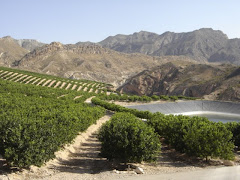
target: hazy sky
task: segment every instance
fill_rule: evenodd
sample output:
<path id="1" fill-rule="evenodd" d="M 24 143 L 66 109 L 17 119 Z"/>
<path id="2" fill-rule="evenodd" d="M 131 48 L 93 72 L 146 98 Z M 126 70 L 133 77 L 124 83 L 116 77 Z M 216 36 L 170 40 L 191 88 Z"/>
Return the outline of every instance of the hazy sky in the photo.
<path id="1" fill-rule="evenodd" d="M 63 43 L 75 43 L 79 41 L 88 41 L 97 42 L 102 40 L 111 35 L 122 34 L 131 34 L 142 30 L 161 34 L 167 31 L 178 32 L 186 32 L 195 30 L 204 27 L 210 27 L 216 30 L 221 30 L 231 38 L 240 38 L 240 0 L 0 0 L 0 37 L 9 35 L 17 39 L 36 39 L 43 42 L 49 43 L 53 41 L 59 41 Z"/>

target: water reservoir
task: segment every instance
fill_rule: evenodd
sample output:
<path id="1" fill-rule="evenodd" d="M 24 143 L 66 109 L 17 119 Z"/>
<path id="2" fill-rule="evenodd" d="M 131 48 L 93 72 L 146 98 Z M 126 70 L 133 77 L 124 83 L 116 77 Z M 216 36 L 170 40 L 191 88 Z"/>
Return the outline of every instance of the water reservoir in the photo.
<path id="1" fill-rule="evenodd" d="M 132 108 L 140 110 L 147 110 L 151 112 L 160 112 L 164 114 L 171 114 L 178 115 L 183 114 L 181 115 L 198 116 L 206 117 L 210 120 L 215 122 L 219 122 L 220 121 L 225 123 L 235 121 L 240 122 L 240 103 L 229 102 L 211 101 L 202 101 L 198 100 L 196 101 L 185 101 L 164 103 L 150 104 L 128 106 L 128 108 Z"/>

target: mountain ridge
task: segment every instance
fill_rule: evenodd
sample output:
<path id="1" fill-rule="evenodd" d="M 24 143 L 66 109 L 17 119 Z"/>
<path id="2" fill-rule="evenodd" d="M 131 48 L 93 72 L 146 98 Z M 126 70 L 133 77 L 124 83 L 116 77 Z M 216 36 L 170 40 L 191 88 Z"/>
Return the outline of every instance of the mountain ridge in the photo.
<path id="1" fill-rule="evenodd" d="M 29 52 L 27 49 L 21 47 L 14 39 L 9 36 L 4 36 L 6 37 L 0 38 L 0 65 L 5 66 L 11 66 L 13 62 L 17 60 L 22 58 L 23 56 Z"/>
<path id="2" fill-rule="evenodd" d="M 146 31 L 142 31 L 128 35 L 121 35 L 111 36 L 98 43 L 103 46 L 120 52 L 131 53 L 140 53 L 154 56 L 181 55 L 187 56 L 199 62 L 217 62 L 232 63 L 240 66 L 240 51 L 228 51 L 229 47 L 236 49 L 240 49 L 240 39 L 237 38 L 233 39 L 228 39 L 226 34 L 219 30 L 214 30 L 211 28 L 202 28 L 191 32 L 178 33 L 170 32 L 168 31 L 160 35 Z M 221 49 L 226 49 L 222 52 Z M 220 56 L 219 51 L 221 51 Z"/>
<path id="3" fill-rule="evenodd" d="M 28 51 L 33 51 L 35 49 L 44 45 L 46 44 L 41 42 L 40 42 L 34 39 L 15 39 L 15 40 L 19 45 L 25 49 L 30 50 Z"/>
<path id="4" fill-rule="evenodd" d="M 79 42 L 75 44 L 63 44 L 59 42 L 53 42 L 49 44 L 38 44 L 30 51 L 26 49 L 27 45 L 23 49 L 23 42 L 36 43 L 36 40 L 22 41 L 18 41 L 8 36 L 0 39 L 0 65 L 10 67 L 41 73 L 74 79 L 84 79 L 98 81 L 112 84 L 121 91 L 141 95 L 145 94 L 150 95 L 157 93 L 171 95 L 179 95 L 205 97 L 210 99 L 233 100 L 240 101 L 239 78 L 239 70 L 236 65 L 239 61 L 240 57 L 239 53 L 240 45 L 239 39 L 228 39 L 226 35 L 220 31 L 215 31 L 211 29 L 200 29 L 193 32 L 178 34 L 171 32 L 166 32 L 161 35 L 144 31 L 138 33 L 134 33 L 134 38 L 123 35 L 117 35 L 117 41 L 114 36 L 109 38 L 120 44 L 118 48 L 124 48 L 120 43 L 124 44 L 126 37 L 129 41 L 133 40 L 134 46 L 129 46 L 126 52 L 121 52 L 105 47 L 99 43 L 85 42 Z M 157 47 L 161 47 L 161 52 Z M 173 65 L 168 65 L 170 61 Z M 152 53 L 157 55 L 148 55 Z M 168 55 L 163 57 L 164 53 Z M 226 62 L 230 64 L 221 64 Z M 141 45 L 144 40 L 145 44 Z M 141 49 L 141 53 L 137 52 Z"/>

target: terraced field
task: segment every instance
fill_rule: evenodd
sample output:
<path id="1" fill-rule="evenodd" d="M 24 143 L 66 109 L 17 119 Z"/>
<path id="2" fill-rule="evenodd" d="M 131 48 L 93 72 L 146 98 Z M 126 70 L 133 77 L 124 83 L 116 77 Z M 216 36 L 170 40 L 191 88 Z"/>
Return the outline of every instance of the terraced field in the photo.
<path id="1" fill-rule="evenodd" d="M 19 70 L 0 67 L 0 122 L 0 132 L 3 132 L 0 136 L 0 157 L 4 157 L 3 163 L 6 168 L 7 165 L 21 167 L 28 167 L 31 165 L 35 165 L 39 166 L 46 162 L 54 157 L 54 153 L 60 149 L 64 144 L 71 143 L 78 133 L 86 130 L 90 125 L 94 123 L 100 118 L 105 115 L 105 109 L 101 107 L 92 106 L 84 102 L 93 96 L 99 96 L 95 93 L 101 93 L 106 94 L 108 85 L 103 83 L 85 80 L 73 80 Z M 2 161 L 0 161 L 1 166 Z"/>
<path id="2" fill-rule="evenodd" d="M 41 74 L 25 71 L 13 69 L 2 67 L 0 67 L 0 78 L 5 80 L 22 83 L 25 84 L 30 84 L 38 86 L 43 86 L 51 88 L 56 88 L 68 90 L 79 91 L 90 92 L 98 94 L 99 93 L 107 92 L 107 87 L 108 85 L 104 83 L 91 81 L 87 80 L 72 80 L 53 76 Z"/>

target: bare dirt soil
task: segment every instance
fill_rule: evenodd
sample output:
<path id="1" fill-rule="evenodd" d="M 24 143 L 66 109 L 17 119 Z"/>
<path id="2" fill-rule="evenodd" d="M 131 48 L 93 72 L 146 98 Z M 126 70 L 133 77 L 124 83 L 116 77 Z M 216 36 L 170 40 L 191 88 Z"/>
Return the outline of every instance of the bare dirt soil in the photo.
<path id="1" fill-rule="evenodd" d="M 136 105 L 151 104 L 149 103 L 153 104 L 166 103 L 171 101 L 157 100 L 159 101 L 153 101 L 144 103 L 140 101 L 133 102 L 121 101 L 109 101 L 112 102 L 115 104 L 123 106 L 132 106 Z M 178 100 L 178 102 L 180 101 L 182 100 Z"/>

